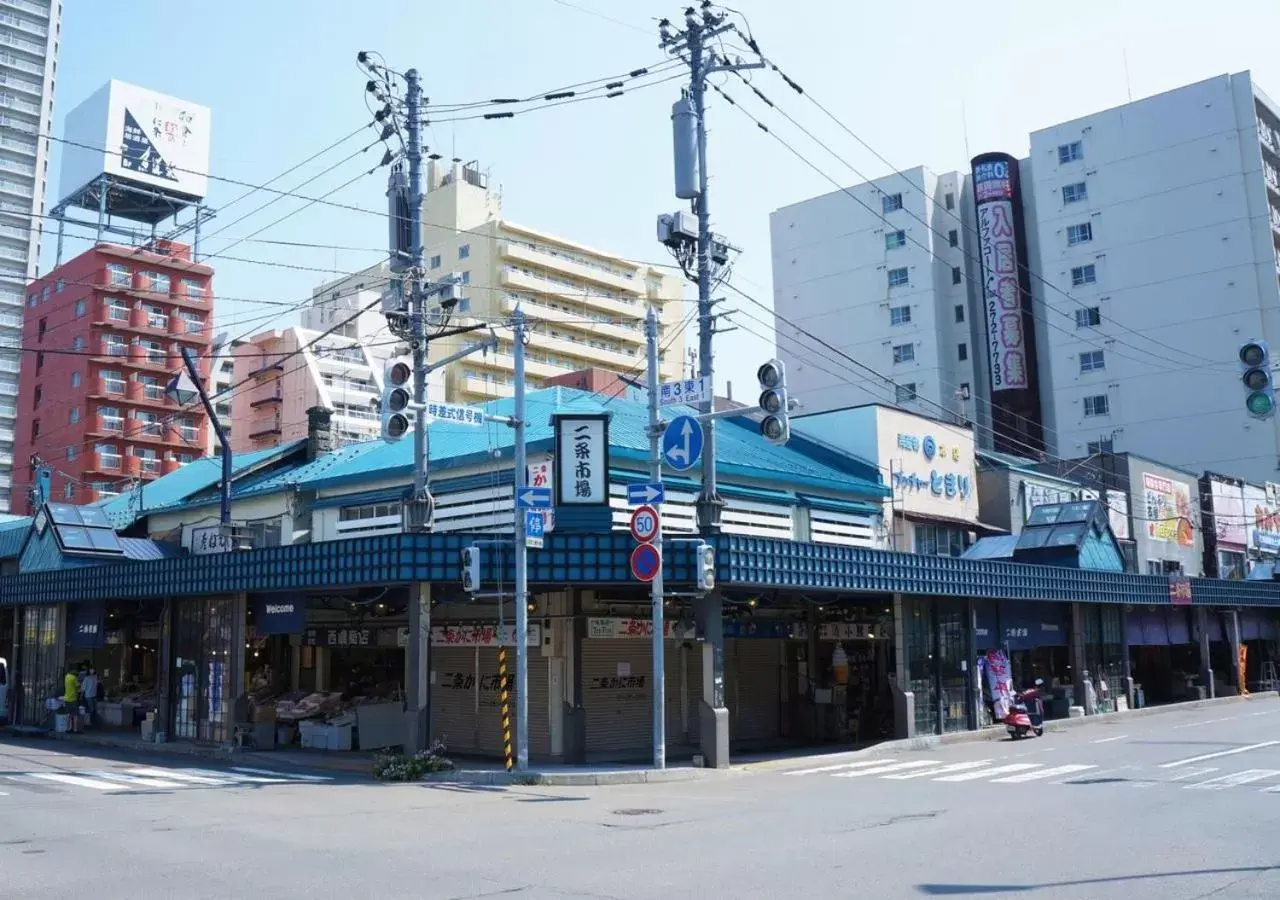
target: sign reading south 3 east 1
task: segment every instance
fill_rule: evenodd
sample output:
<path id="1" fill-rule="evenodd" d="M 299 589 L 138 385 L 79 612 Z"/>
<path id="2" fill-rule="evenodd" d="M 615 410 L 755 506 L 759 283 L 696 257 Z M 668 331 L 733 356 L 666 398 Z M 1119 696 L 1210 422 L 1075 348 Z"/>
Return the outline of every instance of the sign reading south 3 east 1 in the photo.
<path id="1" fill-rule="evenodd" d="M 665 502 L 665 487 L 661 482 L 655 483 L 635 483 L 627 485 L 628 504 L 632 506 L 653 505 Z"/>
<path id="2" fill-rule="evenodd" d="M 542 511 L 535 509 L 525 509 L 525 547 L 532 549 L 542 549 L 544 545 L 545 529 L 545 519 Z"/>
<path id="3" fill-rule="evenodd" d="M 551 489 L 544 487 L 527 487 L 516 490 L 517 507 L 528 509 L 546 509 L 551 507 L 552 503 Z"/>
<path id="4" fill-rule="evenodd" d="M 704 434 L 702 426 L 698 420 L 691 416 L 679 416 L 668 423 L 662 437 L 662 459 L 672 468 L 678 471 L 687 471 L 697 463 L 702 453 L 704 441 Z"/>
<path id="5" fill-rule="evenodd" d="M 664 383 L 660 387 L 660 405 L 665 406 L 702 403 L 712 399 L 711 379 L 704 377 Z"/>

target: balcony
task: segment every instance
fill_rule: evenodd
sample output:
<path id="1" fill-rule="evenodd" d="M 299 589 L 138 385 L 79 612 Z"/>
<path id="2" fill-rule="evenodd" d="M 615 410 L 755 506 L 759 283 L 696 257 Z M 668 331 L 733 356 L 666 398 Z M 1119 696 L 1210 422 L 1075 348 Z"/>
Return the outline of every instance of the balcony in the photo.
<path id="1" fill-rule="evenodd" d="M 502 305 L 507 312 L 513 312 L 518 305 L 523 309 L 529 319 L 533 319 L 565 324 L 571 327 L 639 346 L 643 345 L 645 341 L 643 333 L 639 328 L 632 329 L 606 322 L 584 321 L 592 318 L 590 313 L 585 311 L 581 313 L 569 312 L 538 303 L 524 303 L 509 296 L 503 296 Z"/>
<path id="2" fill-rule="evenodd" d="M 43 66 L 18 57 L 8 52 L 0 52 L 0 65 L 4 65 L 43 78 L 44 74 L 44 70 Z M 0 0 L 0 7 L 6 3 L 12 3 L 14 0 Z"/>
<path id="3" fill-rule="evenodd" d="M 581 290 L 574 286 L 559 283 L 510 267 L 505 267 L 499 276 L 500 284 L 514 291 L 522 291 L 546 295 L 578 304 L 584 304 L 597 311 L 619 318 L 629 318 L 642 321 L 646 312 L 645 305 L 638 299 L 616 299 Z"/>
<path id="4" fill-rule="evenodd" d="M 113 474 L 120 473 L 124 458 L 118 453 L 106 454 L 95 451 L 91 456 L 90 464 L 86 469 L 86 473 L 96 473 Z"/>
<path id="5" fill-rule="evenodd" d="M 0 71 L 0 87 L 23 92 L 34 98 L 37 105 L 43 93 L 41 83 L 17 76 L 11 73 Z M 3 24 L 3 14 L 0 12 L 0 24 Z"/>
<path id="6" fill-rule="evenodd" d="M 34 116 L 39 116 L 41 111 L 39 103 L 35 103 L 18 97 L 6 91 L 0 91 L 0 107 L 8 108 Z M 0 35 L 1 41 L 4 35 Z"/>
<path id="7" fill-rule="evenodd" d="M 248 436 L 250 440 L 261 440 L 270 437 L 281 435 L 281 424 L 278 418 L 252 420 L 249 424 Z"/>
<path id="8" fill-rule="evenodd" d="M 40 23 L 30 21 L 5 10 L 4 5 L 0 3 L 0 23 L 20 30 L 27 34 L 46 39 L 48 35 L 48 27 Z M 47 10 L 36 15 L 48 16 Z"/>
<path id="9" fill-rule="evenodd" d="M 607 269 L 602 265 L 588 264 L 558 253 L 533 248 L 516 241 L 506 240 L 499 242 L 499 253 L 503 258 L 554 271 L 561 271 L 577 279 L 594 283 L 614 291 L 643 296 L 647 290 L 643 280 L 634 277 L 630 278 Z"/>
<path id="10" fill-rule="evenodd" d="M 14 34 L 0 32 L 0 45 L 7 45 L 23 51 L 43 58 L 46 51 L 46 43 L 43 42 L 39 43 L 25 39 Z"/>
<path id="11" fill-rule="evenodd" d="M 514 372 L 514 358 L 510 353 L 496 352 L 492 352 L 482 355 L 478 355 L 468 358 L 467 362 L 468 366 L 490 368 L 502 371 L 508 374 Z M 561 367 L 545 361 L 533 359 L 526 352 L 525 369 L 527 375 L 546 378 L 562 375 L 575 370 L 573 368 Z"/>
<path id="12" fill-rule="evenodd" d="M 255 397 L 249 404 L 250 408 L 257 409 L 273 404 L 282 403 L 282 384 L 278 379 L 275 383 L 273 391 L 265 395 Z"/>
<path id="13" fill-rule="evenodd" d="M 466 394 L 486 399 L 493 399 L 510 397 L 514 396 L 514 386 L 509 383 L 504 383 L 472 376 L 465 376 L 459 381 L 458 388 Z"/>
<path id="14" fill-rule="evenodd" d="M 575 367 L 580 368 L 599 366 L 621 370 L 628 370 L 638 367 L 644 359 L 640 354 L 634 356 L 623 353 L 591 346 L 589 343 L 572 341 L 564 338 L 554 337 L 539 331 L 528 332 L 530 346 L 574 360 Z"/>

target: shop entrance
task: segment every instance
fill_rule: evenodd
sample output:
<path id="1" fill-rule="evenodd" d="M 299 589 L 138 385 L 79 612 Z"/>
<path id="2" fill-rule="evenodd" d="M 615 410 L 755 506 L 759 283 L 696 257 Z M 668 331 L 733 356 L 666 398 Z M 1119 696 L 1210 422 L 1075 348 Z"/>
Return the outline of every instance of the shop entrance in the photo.
<path id="1" fill-rule="evenodd" d="M 42 726 L 48 721 L 47 700 L 61 696 L 65 671 L 64 643 L 62 634 L 63 608 L 58 605 L 24 607 L 20 610 L 17 661 L 18 722 L 23 725 Z"/>
<path id="2" fill-rule="evenodd" d="M 243 660 L 242 653 L 235 652 L 239 633 L 243 635 L 244 609 L 234 596 L 176 600 L 173 607 L 172 682 L 175 698 L 172 708 L 171 733 L 175 739 L 218 743 L 230 741 L 231 705 L 238 680 L 234 671 L 235 660 Z"/>

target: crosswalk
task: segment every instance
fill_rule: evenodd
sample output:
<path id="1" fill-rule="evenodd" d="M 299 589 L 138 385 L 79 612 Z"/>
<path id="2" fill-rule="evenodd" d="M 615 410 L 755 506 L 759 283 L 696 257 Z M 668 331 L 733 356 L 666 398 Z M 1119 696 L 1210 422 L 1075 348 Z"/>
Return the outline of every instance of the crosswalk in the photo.
<path id="1" fill-rule="evenodd" d="M 113 769 L 79 770 L 47 770 L 5 774 L 0 777 L 0 797 L 12 795 L 15 790 L 46 791 L 52 788 L 67 790 L 71 789 L 96 792 L 104 794 L 145 791 L 227 788 L 274 785 L 323 784 L 334 780 L 328 776 L 293 773 L 247 767 L 233 767 L 224 770 L 196 768 L 170 768 L 136 766 Z"/>
<path id="2" fill-rule="evenodd" d="M 1220 767 L 1204 766 L 1183 770 L 1168 771 L 1168 766 L 1103 768 L 1096 764 L 1081 763 L 1051 764 L 988 759 L 948 762 L 933 759 L 893 760 L 881 758 L 789 770 L 781 774 L 788 776 L 814 776 L 852 779 L 869 778 L 892 782 L 919 780 L 941 783 L 983 782 L 1004 785 L 1105 783 L 1110 786 L 1129 786 L 1135 788 L 1167 787 L 1197 791 L 1221 791 L 1239 788 L 1259 790 L 1264 793 L 1280 794 L 1280 769 L 1245 769 L 1237 771 L 1223 771 Z"/>

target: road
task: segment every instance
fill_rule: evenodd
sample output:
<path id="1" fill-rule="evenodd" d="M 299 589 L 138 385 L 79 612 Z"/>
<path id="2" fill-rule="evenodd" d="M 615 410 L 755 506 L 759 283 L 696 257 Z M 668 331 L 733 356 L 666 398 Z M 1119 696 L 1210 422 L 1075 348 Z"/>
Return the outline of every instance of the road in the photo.
<path id="1" fill-rule="evenodd" d="M 74 756 L 59 742 L 0 743 L 0 883 L 10 898 L 240 898 L 250 896 L 437 898 L 810 898 L 1028 897 L 1073 900 L 1231 900 L 1280 897 L 1280 859 L 1272 832 L 1280 819 L 1280 701 L 1269 697 L 1244 703 L 1105 722 L 1022 742 L 984 741 L 876 757 L 798 759 L 671 784 L 581 788 L 380 785 L 360 777 L 273 769 L 268 753 L 236 767 L 157 756 L 138 759 Z"/>

